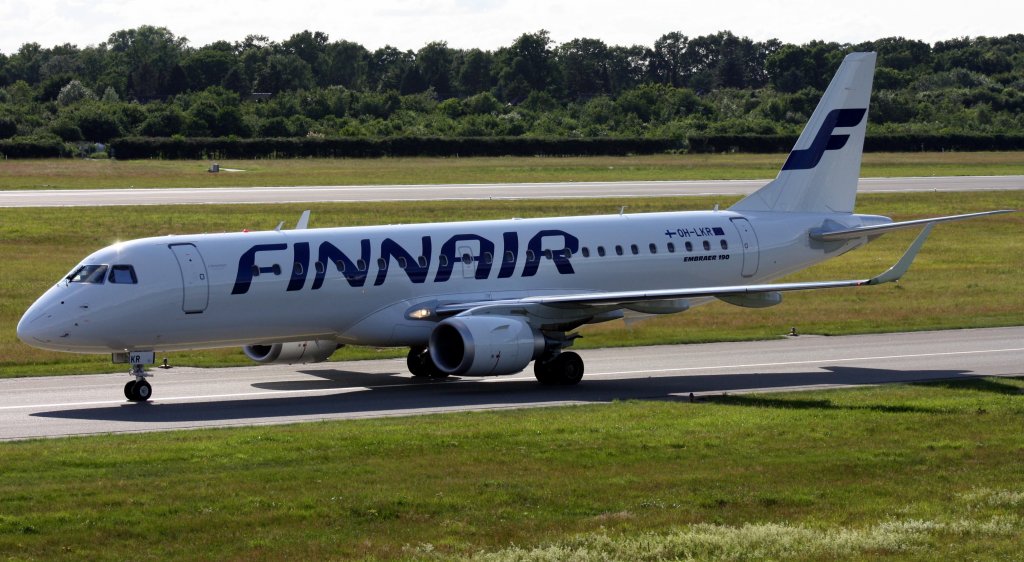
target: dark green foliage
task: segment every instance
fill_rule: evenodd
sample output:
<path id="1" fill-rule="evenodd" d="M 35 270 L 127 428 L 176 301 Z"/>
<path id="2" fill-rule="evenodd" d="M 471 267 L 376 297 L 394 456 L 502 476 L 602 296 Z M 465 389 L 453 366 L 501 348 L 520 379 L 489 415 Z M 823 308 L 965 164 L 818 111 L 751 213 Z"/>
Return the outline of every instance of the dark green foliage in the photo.
<path id="1" fill-rule="evenodd" d="M 17 137 L 12 139 L 0 140 L 0 158 L 51 158 L 72 156 L 73 149 L 59 139 L 55 138 L 38 139 L 34 138 Z"/>
<path id="2" fill-rule="evenodd" d="M 292 157 L 473 156 L 536 155 L 566 155 L 581 156 L 647 154 L 659 153 L 683 148 L 679 142 L 668 139 L 622 138 L 590 139 L 552 139 L 521 137 L 442 138 L 430 137 L 352 138 L 268 138 L 253 139 L 213 138 L 123 138 L 113 141 L 110 146 L 116 156 L 121 159 L 156 158 L 175 159 Z M 270 123 L 280 123 L 281 132 L 289 132 L 288 124 L 274 120 Z M 278 130 L 264 130 L 265 135 Z"/>
<path id="3" fill-rule="evenodd" d="M 279 43 L 255 34 L 235 43 L 219 41 L 195 49 L 165 28 L 146 26 L 116 32 L 96 47 L 23 45 L 15 54 L 0 56 L 0 138 L 48 131 L 67 141 L 103 142 L 118 136 L 245 138 L 253 136 L 391 139 L 395 138 L 516 137 L 536 138 L 673 139 L 672 148 L 704 151 L 787 150 L 778 139 L 796 138 L 844 55 L 855 50 L 875 50 L 879 54 L 867 144 L 902 150 L 1016 145 L 1015 137 L 1024 125 L 1024 35 L 951 39 L 932 45 L 895 36 L 854 45 L 817 41 L 796 45 L 738 37 L 727 31 L 692 38 L 675 31 L 657 38 L 650 47 L 608 45 L 598 38 L 579 38 L 557 45 L 544 30 L 524 34 L 498 51 L 450 48 L 443 40 L 429 43 L 416 52 L 385 46 L 372 52 L 355 42 L 333 41 L 323 32 L 302 31 Z M 502 144 L 517 154 L 531 143 Z"/>

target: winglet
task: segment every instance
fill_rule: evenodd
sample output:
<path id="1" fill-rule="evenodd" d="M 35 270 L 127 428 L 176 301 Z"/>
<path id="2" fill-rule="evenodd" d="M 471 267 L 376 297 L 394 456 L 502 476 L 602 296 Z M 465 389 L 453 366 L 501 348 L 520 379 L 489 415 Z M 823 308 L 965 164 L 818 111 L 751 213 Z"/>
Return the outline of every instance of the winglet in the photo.
<path id="1" fill-rule="evenodd" d="M 295 229 L 306 229 L 308 226 L 310 215 L 310 210 L 305 210 L 302 214 L 299 220 L 296 225 Z"/>
<path id="2" fill-rule="evenodd" d="M 895 281 L 901 278 L 907 271 L 917 255 L 931 231 L 935 223 L 930 221 L 925 227 L 898 262 L 885 272 L 867 281 L 865 284 L 870 285 L 880 284 Z"/>

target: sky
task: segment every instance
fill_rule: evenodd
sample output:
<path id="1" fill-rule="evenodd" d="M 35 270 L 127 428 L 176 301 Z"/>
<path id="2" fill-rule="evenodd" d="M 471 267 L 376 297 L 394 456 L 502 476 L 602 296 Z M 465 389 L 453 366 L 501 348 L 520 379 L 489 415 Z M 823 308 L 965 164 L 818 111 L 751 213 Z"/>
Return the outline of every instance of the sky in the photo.
<path id="1" fill-rule="evenodd" d="M 798 44 L 817 39 L 851 44 L 884 37 L 899 36 L 931 42 L 965 36 L 998 36 L 1024 32 L 1024 6 L 1017 0 L 930 1 L 872 0 L 829 2 L 818 0 L 715 0 L 699 2 L 675 0 L 361 0 L 161 0 L 157 2 L 134 0 L 0 0 L 0 53 L 13 54 L 26 42 L 36 42 L 45 47 L 68 43 L 83 47 L 103 42 L 115 31 L 149 25 L 164 27 L 196 48 L 218 40 L 237 41 L 250 34 L 260 34 L 279 42 L 302 30 L 326 32 L 332 41 L 343 39 L 356 42 L 372 50 L 386 45 L 415 50 L 432 41 L 446 41 L 450 47 L 494 49 L 511 44 L 520 34 L 546 29 L 557 44 L 580 37 L 598 38 L 610 45 L 651 45 L 661 35 L 675 30 L 692 37 L 725 30 L 760 41 L 772 38 Z"/>

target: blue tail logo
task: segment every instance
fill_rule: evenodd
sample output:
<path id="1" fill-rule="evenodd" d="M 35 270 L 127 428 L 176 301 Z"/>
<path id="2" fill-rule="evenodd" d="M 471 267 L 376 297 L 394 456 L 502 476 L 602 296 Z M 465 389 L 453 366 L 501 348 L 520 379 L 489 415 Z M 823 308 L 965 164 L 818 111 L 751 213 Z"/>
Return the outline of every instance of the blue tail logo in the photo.
<path id="1" fill-rule="evenodd" d="M 858 125 L 865 116 L 867 108 L 860 109 L 834 109 L 827 114 L 810 147 L 792 151 L 782 169 L 783 170 L 799 170 L 812 169 L 818 165 L 825 151 L 830 150 L 838 150 L 844 147 L 849 138 L 849 134 L 832 134 L 835 128 L 842 127 L 853 127 Z"/>

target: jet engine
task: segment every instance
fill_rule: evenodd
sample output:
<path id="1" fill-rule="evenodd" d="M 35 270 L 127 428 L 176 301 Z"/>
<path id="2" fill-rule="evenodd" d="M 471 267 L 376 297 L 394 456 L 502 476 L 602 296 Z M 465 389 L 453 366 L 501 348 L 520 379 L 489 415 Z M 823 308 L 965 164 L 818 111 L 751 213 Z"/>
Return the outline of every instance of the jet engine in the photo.
<path id="1" fill-rule="evenodd" d="M 540 356 L 545 350 L 545 337 L 520 318 L 496 316 L 467 316 L 449 318 L 439 323 L 433 330 L 429 339 L 429 353 L 435 365 L 443 372 L 454 375 L 481 376 L 510 374 L 523 370 L 530 361 Z"/>
<path id="2" fill-rule="evenodd" d="M 257 363 L 266 364 L 298 364 L 322 362 L 332 355 L 340 346 L 337 342 L 326 340 L 312 340 L 301 342 L 293 342 L 274 344 L 259 344 L 243 346 L 243 350 L 246 356 Z"/>

